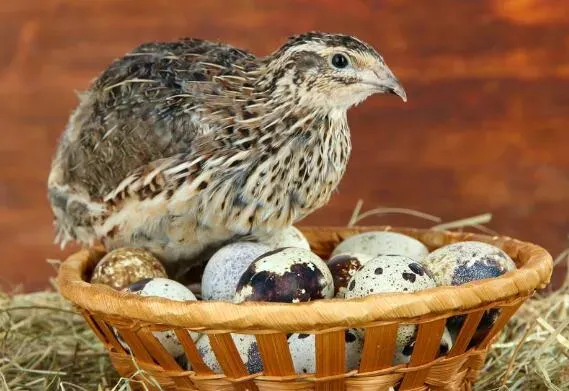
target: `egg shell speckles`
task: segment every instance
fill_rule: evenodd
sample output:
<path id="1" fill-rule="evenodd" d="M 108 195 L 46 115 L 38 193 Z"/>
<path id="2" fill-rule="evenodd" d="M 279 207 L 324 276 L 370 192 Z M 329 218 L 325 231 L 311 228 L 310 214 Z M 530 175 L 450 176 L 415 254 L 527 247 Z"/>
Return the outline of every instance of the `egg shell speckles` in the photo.
<path id="1" fill-rule="evenodd" d="M 205 268 L 202 278 L 202 296 L 204 300 L 211 300 L 232 301 L 235 295 L 238 282 L 241 277 L 250 264 L 258 257 L 271 250 L 269 247 L 262 244 L 249 242 L 237 242 L 223 247 L 216 252 L 210 259 Z"/>
<path id="2" fill-rule="evenodd" d="M 315 346 L 315 334 L 308 334 L 299 333 L 293 334 L 288 338 L 289 347 L 295 370 L 297 374 L 315 373 L 316 369 Z M 346 364 L 347 370 L 353 370 L 359 368 L 360 359 L 363 348 L 363 337 L 353 329 L 349 329 L 345 331 L 345 338 L 346 346 L 345 350 L 346 356 Z"/>
<path id="3" fill-rule="evenodd" d="M 300 230 L 293 226 L 291 226 L 284 229 L 275 232 L 269 236 L 260 239 L 259 242 L 266 245 L 272 249 L 276 249 L 286 247 L 292 247 L 301 248 L 305 249 L 310 250 L 310 246 L 307 240 Z"/>
<path id="4" fill-rule="evenodd" d="M 231 336 L 242 360 L 250 374 L 258 373 L 263 371 L 262 359 L 258 348 L 256 339 L 254 335 L 232 334 Z M 224 373 L 212 349 L 208 335 L 204 335 L 196 342 L 196 347 L 204 362 L 214 373 Z"/>
<path id="5" fill-rule="evenodd" d="M 434 251 L 423 260 L 423 264 L 430 270 L 438 285 L 459 285 L 473 281 L 478 280 L 497 277 L 509 271 L 515 270 L 516 266 L 512 259 L 504 252 L 499 248 L 486 243 L 474 241 L 467 241 L 452 244 L 442 247 Z"/>
<path id="6" fill-rule="evenodd" d="M 393 364 L 396 365 L 409 362 L 416 343 L 416 339 L 417 325 L 403 325 L 399 327 L 396 342 L 396 350 L 394 356 Z M 445 328 L 439 347 L 438 357 L 445 355 L 449 352 L 453 345 L 451 335 L 447 329 Z"/>
<path id="7" fill-rule="evenodd" d="M 436 287 L 436 283 L 425 268 L 414 260 L 405 256 L 391 255 L 381 255 L 370 260 L 359 270 L 354 275 L 349 282 L 345 297 L 347 298 L 362 297 L 377 293 L 400 292 L 413 292 Z"/>
<path id="8" fill-rule="evenodd" d="M 332 256 L 344 253 L 362 253 L 374 257 L 380 255 L 401 255 L 413 258 L 417 261 L 421 261 L 429 252 L 427 247 L 419 241 L 411 237 L 399 233 L 384 231 L 375 231 L 373 232 L 367 232 L 352 236 L 346 239 L 337 246 L 332 253 Z"/>
<path id="9" fill-rule="evenodd" d="M 253 301 L 284 302 L 290 303 L 303 302 L 318 299 L 329 298 L 333 296 L 334 289 L 332 276 L 326 264 L 315 254 L 305 249 L 288 247 L 268 252 L 255 260 L 247 269 L 239 281 L 234 302 Z"/>
<path id="10" fill-rule="evenodd" d="M 117 290 L 123 289 L 131 284 L 143 279 L 157 277 L 167 277 L 164 267 L 158 259 L 148 250 L 137 248 L 119 248 L 109 252 L 98 262 L 93 271 L 91 279 L 91 283 L 95 283 L 107 285 Z"/>
<path id="11" fill-rule="evenodd" d="M 396 292 L 413 292 L 436 287 L 435 282 L 424 267 L 413 259 L 404 256 L 394 255 L 381 255 L 370 260 L 360 269 L 355 273 L 348 284 L 348 289 L 346 292 L 346 299 L 358 297 L 364 297 L 372 294 Z M 415 337 L 416 329 L 416 325 L 404 325 L 399 327 L 396 339 L 396 349 L 395 358 L 398 359 L 405 355 L 405 348 L 413 342 Z"/>
<path id="12" fill-rule="evenodd" d="M 333 278 L 335 291 L 334 292 L 336 298 L 344 298 L 349 281 L 356 272 L 358 270 L 368 261 L 373 257 L 367 256 L 369 255 L 353 253 L 354 254 L 338 254 L 327 261 L 327 265 L 331 272 Z"/>
<path id="13" fill-rule="evenodd" d="M 177 301 L 197 301 L 195 295 L 187 288 L 183 285 L 175 281 L 164 278 L 153 278 L 139 281 L 122 290 L 142 296 L 155 296 Z M 172 356 L 177 357 L 184 353 L 183 347 L 172 330 L 167 331 L 153 332 L 153 334 L 158 340 Z M 199 334 L 195 332 L 189 332 L 191 338 L 195 341 L 199 338 Z M 128 348 L 120 338 L 119 341 L 127 348 Z"/>

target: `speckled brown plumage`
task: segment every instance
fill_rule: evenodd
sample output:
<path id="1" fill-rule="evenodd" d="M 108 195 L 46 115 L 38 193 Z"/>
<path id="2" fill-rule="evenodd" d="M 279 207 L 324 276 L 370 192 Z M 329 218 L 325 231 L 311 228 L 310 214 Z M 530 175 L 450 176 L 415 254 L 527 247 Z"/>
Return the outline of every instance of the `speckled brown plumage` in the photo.
<path id="1" fill-rule="evenodd" d="M 262 236 L 293 223 L 326 203 L 344 173 L 350 151 L 350 139 L 346 116 L 347 109 L 375 93 L 392 92 L 406 99 L 404 90 L 378 53 L 370 46 L 350 36 L 336 34 L 308 33 L 290 38 L 282 47 L 267 57 L 258 57 L 227 45 L 194 39 L 183 39 L 176 42 L 144 44 L 110 65 L 81 97 L 80 103 L 61 138 L 49 178 L 49 196 L 56 219 L 58 241 L 78 240 L 87 244 L 100 239 L 110 248 L 125 246 L 147 247 L 168 261 L 192 258 L 209 246 L 240 236 Z"/>

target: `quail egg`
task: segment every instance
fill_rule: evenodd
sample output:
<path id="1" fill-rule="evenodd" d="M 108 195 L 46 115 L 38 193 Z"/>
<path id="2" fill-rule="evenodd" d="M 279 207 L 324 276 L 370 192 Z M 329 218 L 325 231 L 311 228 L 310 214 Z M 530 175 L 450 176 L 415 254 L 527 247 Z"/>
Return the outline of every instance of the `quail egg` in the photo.
<path id="1" fill-rule="evenodd" d="M 438 285 L 459 285 L 473 281 L 489 278 L 497 277 L 509 271 L 515 270 L 516 266 L 512 259 L 504 252 L 499 248 L 486 243 L 474 241 L 466 241 L 451 244 L 440 248 L 434 251 L 423 260 L 425 267 L 429 269 Z"/>
<path id="2" fill-rule="evenodd" d="M 288 339 L 289 347 L 296 374 L 316 373 L 315 342 L 315 334 L 308 334 L 298 333 L 291 335 Z M 355 329 L 347 329 L 345 332 L 345 341 L 346 345 L 345 350 L 347 371 L 359 368 L 361 355 L 363 348 L 363 338 Z"/>
<path id="3" fill-rule="evenodd" d="M 142 279 L 158 277 L 167 277 L 166 271 L 161 263 L 150 251 L 140 248 L 118 248 L 107 253 L 98 263 L 95 267 L 91 279 L 91 283 L 96 284 L 104 284 L 109 286 L 116 290 L 120 290 Z"/>
<path id="4" fill-rule="evenodd" d="M 423 264 L 430 270 L 438 285 L 460 285 L 477 280 L 498 277 L 505 273 L 516 269 L 516 264 L 506 253 L 497 247 L 487 243 L 475 241 L 469 241 L 450 244 L 434 251 L 423 260 Z M 499 309 L 492 309 L 485 312 L 469 344 L 469 348 L 481 342 L 491 329 L 500 314 Z M 447 325 L 453 338 L 457 337 L 464 322 L 466 315 L 457 315 L 448 319 Z"/>
<path id="5" fill-rule="evenodd" d="M 175 281 L 164 278 L 149 278 L 137 282 L 127 287 L 122 291 L 133 293 L 142 296 L 155 296 L 165 298 L 176 301 L 197 301 L 195 295 L 187 288 L 183 285 Z M 183 347 L 172 330 L 166 331 L 157 331 L 152 333 L 156 338 L 173 357 L 177 357 L 184 354 Z M 200 334 L 193 332 L 189 332 L 191 337 L 195 342 L 198 338 Z M 119 340 L 128 351 L 128 348 L 119 336 Z"/>
<path id="6" fill-rule="evenodd" d="M 413 352 L 416 341 L 416 335 L 417 327 L 414 325 L 404 325 L 399 327 L 398 332 L 396 346 L 397 346 L 394 358 L 393 365 L 408 363 Z M 439 347 L 438 357 L 445 355 L 449 352 L 453 345 L 451 336 L 447 328 L 445 327 Z"/>
<path id="7" fill-rule="evenodd" d="M 213 300 L 230 301 L 234 298 L 238 281 L 247 268 L 256 258 L 270 250 L 270 248 L 262 244 L 250 242 L 239 242 L 227 245 L 218 250 L 209 260 L 203 272 L 201 290 L 202 296 L 204 300 Z"/>
<path id="8" fill-rule="evenodd" d="M 344 298 L 346 289 L 349 281 L 354 274 L 372 257 L 362 254 L 352 253 L 354 254 L 338 254 L 326 262 L 331 272 L 334 281 L 335 297 L 340 298 Z"/>
<path id="9" fill-rule="evenodd" d="M 412 258 L 420 262 L 429 252 L 426 246 L 419 241 L 409 236 L 394 232 L 382 231 L 375 231 L 358 234 L 350 237 L 346 239 L 337 246 L 332 253 L 332 256 L 344 253 L 360 253 L 374 257 L 380 255 L 400 255 Z"/>
<path id="10" fill-rule="evenodd" d="M 263 365 L 260 353 L 258 348 L 256 339 L 254 335 L 232 334 L 232 338 L 242 360 L 250 374 L 261 372 L 263 371 Z M 209 338 L 207 335 L 203 335 L 196 343 L 196 347 L 204 362 L 214 373 L 222 373 L 223 371 L 219 363 L 211 346 Z"/>
<path id="11" fill-rule="evenodd" d="M 266 253 L 255 260 L 244 273 L 238 283 L 234 302 L 253 301 L 283 302 L 294 303 L 326 298 L 332 298 L 334 290 L 333 278 L 326 264 L 315 254 L 305 249 L 288 247 L 275 250 Z"/>
<path id="12" fill-rule="evenodd" d="M 438 285 L 450 285 L 455 286 L 478 280 L 497 277 L 509 271 L 515 270 L 516 266 L 512 259 L 503 251 L 497 247 L 483 242 L 473 241 L 467 241 L 450 244 L 435 250 L 424 259 L 423 263 L 431 272 Z M 471 347 L 481 342 L 493 326 L 500 313 L 499 309 L 492 309 L 485 312 L 469 345 Z M 458 315 L 448 319 L 447 324 L 452 336 L 456 338 L 465 319 L 465 315 Z"/>
<path id="13" fill-rule="evenodd" d="M 346 293 L 346 298 L 361 297 L 376 293 L 397 292 L 412 292 L 430 288 L 436 287 L 436 284 L 429 272 L 419 263 L 413 259 L 405 256 L 395 255 L 380 255 L 370 260 L 359 269 L 349 281 Z"/>
<path id="14" fill-rule="evenodd" d="M 348 299 L 358 297 L 362 297 L 378 293 L 401 292 L 413 292 L 436 287 L 436 284 L 429 272 L 420 264 L 408 257 L 397 255 L 380 255 L 370 260 L 359 269 L 349 281 L 345 296 Z M 416 329 L 416 325 L 404 325 L 399 327 L 397 335 L 396 348 L 396 358 L 404 355 L 404 351 L 409 344 L 414 340 Z"/>
<path id="15" fill-rule="evenodd" d="M 272 249 L 276 249 L 284 247 L 295 247 L 310 250 L 310 246 L 307 240 L 300 230 L 293 226 L 288 227 L 277 231 L 268 236 L 261 238 L 259 242 L 266 245 Z"/>

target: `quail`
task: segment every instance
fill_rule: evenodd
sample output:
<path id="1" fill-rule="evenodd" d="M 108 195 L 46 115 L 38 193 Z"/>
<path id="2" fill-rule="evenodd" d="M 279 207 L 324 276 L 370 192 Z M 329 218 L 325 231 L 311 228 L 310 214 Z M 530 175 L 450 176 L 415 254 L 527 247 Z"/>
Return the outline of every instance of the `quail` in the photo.
<path id="1" fill-rule="evenodd" d="M 109 249 L 127 246 L 149 249 L 168 264 L 195 262 L 205 250 L 241 238 L 260 238 L 294 223 L 326 204 L 344 174 L 351 148 L 346 111 L 375 93 L 392 93 L 406 101 L 406 93 L 379 53 L 369 44 L 349 35 L 310 32 L 291 37 L 276 51 L 266 57 L 257 57 L 248 52 L 225 44 L 190 38 L 175 41 L 143 44 L 110 65 L 79 98 L 79 103 L 60 138 L 48 179 L 48 197 L 55 217 L 56 239 L 62 246 L 70 240 L 89 245 L 99 241 Z"/>

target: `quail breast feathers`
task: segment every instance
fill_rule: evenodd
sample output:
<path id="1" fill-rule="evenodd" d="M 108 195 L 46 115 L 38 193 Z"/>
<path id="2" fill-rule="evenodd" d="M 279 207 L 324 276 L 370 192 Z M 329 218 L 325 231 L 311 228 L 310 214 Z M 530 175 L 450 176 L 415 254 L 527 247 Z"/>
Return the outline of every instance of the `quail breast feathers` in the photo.
<path id="1" fill-rule="evenodd" d="M 239 237 L 259 237 L 292 224 L 326 203 L 344 174 L 351 147 L 346 111 L 374 93 L 393 93 L 406 100 L 405 91 L 379 54 L 369 45 L 351 36 L 313 32 L 295 36 L 269 56 L 259 57 L 227 45 L 196 39 L 184 39 L 174 42 L 145 44 L 112 63 L 80 97 L 80 101 L 60 139 L 48 180 L 48 194 L 54 215 L 58 242 L 77 241 L 88 245 L 100 240 L 108 248 L 131 246 L 148 248 L 167 262 L 193 259 L 206 249 Z"/>

